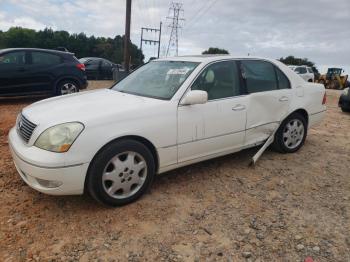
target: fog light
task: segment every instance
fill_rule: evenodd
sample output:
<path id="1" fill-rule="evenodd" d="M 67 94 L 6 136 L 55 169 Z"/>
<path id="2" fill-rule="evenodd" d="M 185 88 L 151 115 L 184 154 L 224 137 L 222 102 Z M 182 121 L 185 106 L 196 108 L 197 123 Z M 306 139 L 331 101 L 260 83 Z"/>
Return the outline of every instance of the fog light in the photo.
<path id="1" fill-rule="evenodd" d="M 37 182 L 42 186 L 48 188 L 56 188 L 62 185 L 62 182 L 58 181 L 45 180 L 43 179 L 36 178 Z"/>

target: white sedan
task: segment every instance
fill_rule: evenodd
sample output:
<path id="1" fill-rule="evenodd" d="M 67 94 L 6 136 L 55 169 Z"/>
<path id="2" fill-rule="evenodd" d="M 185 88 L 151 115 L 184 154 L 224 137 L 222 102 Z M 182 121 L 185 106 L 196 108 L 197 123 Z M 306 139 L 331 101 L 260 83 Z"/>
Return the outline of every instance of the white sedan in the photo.
<path id="1" fill-rule="evenodd" d="M 315 75 L 312 68 L 307 66 L 288 66 L 294 71 L 302 78 L 306 81 L 309 82 L 314 82 L 315 80 Z"/>
<path id="2" fill-rule="evenodd" d="M 274 135 L 273 147 L 280 152 L 289 153 L 297 151 L 304 143 L 308 128 L 321 120 L 326 113 L 324 85 L 305 82 L 294 72 L 283 64 L 275 60 L 248 57 L 244 58 L 225 56 L 193 56 L 161 59 L 148 63 L 111 88 L 80 93 L 47 99 L 33 104 L 23 109 L 17 119 L 16 126 L 9 132 L 9 143 L 15 165 L 22 179 L 31 187 L 41 192 L 56 195 L 82 194 L 87 191 L 97 200 L 103 203 L 116 206 L 130 203 L 142 195 L 152 183 L 155 175 L 183 166 L 235 152 L 263 144 L 270 136 Z"/>

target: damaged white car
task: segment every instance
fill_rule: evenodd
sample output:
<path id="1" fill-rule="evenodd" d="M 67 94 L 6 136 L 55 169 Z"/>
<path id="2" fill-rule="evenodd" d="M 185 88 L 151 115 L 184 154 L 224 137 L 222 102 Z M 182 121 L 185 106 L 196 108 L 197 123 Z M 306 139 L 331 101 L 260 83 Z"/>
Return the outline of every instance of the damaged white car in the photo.
<path id="1" fill-rule="evenodd" d="M 16 125 L 9 133 L 9 142 L 15 164 L 22 179 L 31 187 L 41 192 L 56 195 L 81 194 L 88 192 L 97 200 L 106 204 L 115 206 L 129 203 L 140 197 L 149 187 L 156 175 L 186 165 L 231 153 L 262 144 L 273 134 L 274 136 L 273 147 L 280 152 L 289 153 L 297 151 L 304 143 L 308 128 L 321 120 L 326 113 L 324 85 L 305 82 L 294 72 L 283 64 L 275 60 L 248 57 L 244 58 L 225 56 L 193 56 L 159 59 L 146 64 L 109 89 L 90 91 L 44 100 L 33 104 L 23 109 L 17 120 Z"/>

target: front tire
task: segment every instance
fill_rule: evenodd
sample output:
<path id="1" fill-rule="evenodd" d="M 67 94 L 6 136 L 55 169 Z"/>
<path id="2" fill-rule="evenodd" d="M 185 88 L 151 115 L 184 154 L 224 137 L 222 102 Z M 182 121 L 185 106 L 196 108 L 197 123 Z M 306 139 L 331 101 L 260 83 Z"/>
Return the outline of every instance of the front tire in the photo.
<path id="1" fill-rule="evenodd" d="M 283 153 L 292 153 L 298 151 L 303 145 L 305 141 L 307 134 L 307 124 L 306 120 L 302 114 L 298 113 L 293 113 L 284 120 L 275 135 L 275 138 L 272 147 L 277 151 Z"/>
<path id="2" fill-rule="evenodd" d="M 91 196 L 98 201 L 107 205 L 114 206 L 119 206 L 131 203 L 143 195 L 152 183 L 155 175 L 155 165 L 152 153 L 145 145 L 137 141 L 136 140 L 121 140 L 113 142 L 108 145 L 99 152 L 90 165 L 87 177 L 87 189 Z"/>

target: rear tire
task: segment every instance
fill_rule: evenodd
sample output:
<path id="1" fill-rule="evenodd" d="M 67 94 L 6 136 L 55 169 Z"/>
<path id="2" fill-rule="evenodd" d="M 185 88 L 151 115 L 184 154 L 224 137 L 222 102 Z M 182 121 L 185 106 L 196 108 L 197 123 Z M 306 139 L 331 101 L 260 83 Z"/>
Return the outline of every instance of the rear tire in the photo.
<path id="1" fill-rule="evenodd" d="M 59 82 L 56 87 L 55 94 L 59 96 L 62 95 L 71 94 L 79 92 L 79 88 L 78 84 L 75 81 L 71 80 L 63 80 Z"/>
<path id="2" fill-rule="evenodd" d="M 307 134 L 307 124 L 306 120 L 302 114 L 296 112 L 293 113 L 284 120 L 279 128 L 276 133 L 272 147 L 275 150 L 281 153 L 292 153 L 298 151 L 303 145 L 305 141 Z"/>
<path id="3" fill-rule="evenodd" d="M 127 139 L 113 142 L 104 147 L 94 158 L 88 170 L 86 188 L 92 197 L 99 202 L 112 206 L 119 206 L 131 203 L 143 195 L 153 182 L 155 175 L 155 165 L 152 153 L 144 144 L 134 140 Z"/>

